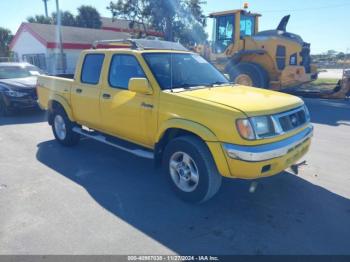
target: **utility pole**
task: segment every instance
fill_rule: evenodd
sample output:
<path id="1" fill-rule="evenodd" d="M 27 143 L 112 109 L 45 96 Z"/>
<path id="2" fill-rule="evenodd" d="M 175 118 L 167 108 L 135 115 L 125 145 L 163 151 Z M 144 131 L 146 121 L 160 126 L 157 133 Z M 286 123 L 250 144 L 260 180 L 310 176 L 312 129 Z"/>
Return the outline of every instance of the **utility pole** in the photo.
<path id="1" fill-rule="evenodd" d="M 48 16 L 48 11 L 47 2 L 50 0 L 43 0 L 45 8 L 45 14 L 47 18 Z"/>
<path id="2" fill-rule="evenodd" d="M 56 38 L 58 41 L 58 46 L 60 53 L 60 59 L 61 65 L 63 72 L 64 73 L 65 73 L 65 69 L 64 56 L 62 40 L 61 23 L 61 13 L 59 7 L 59 0 L 56 0 L 56 12 L 57 16 L 56 33 Z"/>

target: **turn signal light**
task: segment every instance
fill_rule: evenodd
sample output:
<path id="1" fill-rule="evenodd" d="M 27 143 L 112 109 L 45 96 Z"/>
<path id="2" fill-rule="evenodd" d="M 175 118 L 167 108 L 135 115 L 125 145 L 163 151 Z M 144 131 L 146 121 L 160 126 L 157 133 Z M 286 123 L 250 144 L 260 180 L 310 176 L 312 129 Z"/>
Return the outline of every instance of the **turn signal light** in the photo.
<path id="1" fill-rule="evenodd" d="M 253 129 L 253 128 L 249 120 L 247 119 L 238 119 L 236 122 L 237 129 L 240 135 L 245 139 L 251 140 L 255 139 L 255 135 Z"/>

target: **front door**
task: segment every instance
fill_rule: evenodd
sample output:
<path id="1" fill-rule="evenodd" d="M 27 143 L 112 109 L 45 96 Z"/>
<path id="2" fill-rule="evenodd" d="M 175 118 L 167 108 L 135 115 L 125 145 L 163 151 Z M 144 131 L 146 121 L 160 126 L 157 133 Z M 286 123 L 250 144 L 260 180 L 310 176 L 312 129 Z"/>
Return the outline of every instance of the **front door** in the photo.
<path id="1" fill-rule="evenodd" d="M 156 125 L 157 113 L 155 99 L 155 95 L 149 95 L 139 94 L 128 90 L 129 78 L 145 78 L 146 76 L 135 56 L 127 54 L 115 54 L 111 60 L 108 78 L 108 83 L 104 84 L 100 97 L 101 101 L 100 104 L 104 131 L 105 129 L 117 136 L 124 139 L 137 142 L 146 146 L 152 146 L 153 142 L 153 135 L 156 130 Z"/>

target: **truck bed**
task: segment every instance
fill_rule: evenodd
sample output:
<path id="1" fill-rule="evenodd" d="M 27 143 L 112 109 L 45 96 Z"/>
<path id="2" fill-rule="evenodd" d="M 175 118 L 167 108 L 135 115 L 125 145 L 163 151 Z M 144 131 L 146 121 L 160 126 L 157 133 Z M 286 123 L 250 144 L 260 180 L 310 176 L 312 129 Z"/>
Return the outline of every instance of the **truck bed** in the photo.
<path id="1" fill-rule="evenodd" d="M 65 77 L 43 76 L 39 76 L 37 82 L 37 89 L 39 100 L 39 104 L 42 109 L 48 109 L 48 103 L 54 95 L 55 96 L 60 96 L 64 98 L 68 101 L 70 100 L 70 94 L 72 85 L 74 81 L 73 79 L 63 78 Z"/>

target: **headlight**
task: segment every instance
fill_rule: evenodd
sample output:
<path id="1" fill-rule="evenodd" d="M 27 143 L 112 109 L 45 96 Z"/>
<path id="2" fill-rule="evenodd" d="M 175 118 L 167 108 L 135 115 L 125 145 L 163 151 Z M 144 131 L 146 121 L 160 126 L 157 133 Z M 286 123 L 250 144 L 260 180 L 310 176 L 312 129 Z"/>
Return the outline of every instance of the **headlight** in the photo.
<path id="1" fill-rule="evenodd" d="M 24 93 L 16 91 L 8 90 L 9 91 L 5 91 L 5 94 L 12 97 L 23 97 L 27 95 L 27 93 Z"/>
<path id="2" fill-rule="evenodd" d="M 279 135 L 283 134 L 310 122 L 310 114 L 308 109 L 305 103 L 303 106 L 298 108 L 291 111 L 286 112 L 273 115 L 250 117 L 236 120 L 236 126 L 238 131 L 242 138 L 249 140 L 255 140 L 273 137 Z"/>
<path id="3" fill-rule="evenodd" d="M 267 116 L 260 116 L 256 117 L 253 117 L 245 119 L 238 119 L 236 122 L 237 129 L 239 133 L 242 137 L 246 139 L 251 140 L 259 139 L 271 136 L 275 134 L 275 129 L 271 117 Z"/>
<path id="4" fill-rule="evenodd" d="M 273 123 L 271 119 L 271 117 L 265 116 L 261 116 L 257 117 L 252 117 L 251 120 L 256 136 L 256 138 L 260 138 L 267 137 L 273 135 L 274 135 L 275 131 Z"/>
<path id="5" fill-rule="evenodd" d="M 303 105 L 306 119 L 307 122 L 311 121 L 310 120 L 310 114 L 308 109 L 306 105 L 304 103 L 304 107 Z"/>
<path id="6" fill-rule="evenodd" d="M 255 139 L 255 136 L 253 128 L 249 120 L 250 119 L 238 119 L 236 122 L 236 126 L 239 133 L 244 139 L 253 140 Z"/>

